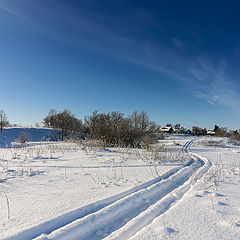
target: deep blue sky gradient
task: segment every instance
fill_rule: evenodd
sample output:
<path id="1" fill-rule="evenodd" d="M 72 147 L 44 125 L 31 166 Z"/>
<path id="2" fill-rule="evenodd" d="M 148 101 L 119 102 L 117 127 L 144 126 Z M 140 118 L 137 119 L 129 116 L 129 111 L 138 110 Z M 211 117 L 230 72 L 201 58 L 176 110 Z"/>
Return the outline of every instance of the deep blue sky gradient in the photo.
<path id="1" fill-rule="evenodd" d="M 121 111 L 127 116 L 135 110 L 147 110 L 151 119 L 162 125 L 169 123 L 179 123 L 189 128 L 196 124 L 201 127 L 212 128 L 216 124 L 234 129 L 240 128 L 240 87 L 239 83 L 240 41 L 240 5 L 239 1 L 151 1 L 83 0 L 79 1 L 69 0 L 0 0 L 0 81 L 1 85 L 0 106 L 7 114 L 10 121 L 26 125 L 40 123 L 52 107 L 60 111 L 67 108 L 81 118 L 97 109 L 101 112 Z"/>

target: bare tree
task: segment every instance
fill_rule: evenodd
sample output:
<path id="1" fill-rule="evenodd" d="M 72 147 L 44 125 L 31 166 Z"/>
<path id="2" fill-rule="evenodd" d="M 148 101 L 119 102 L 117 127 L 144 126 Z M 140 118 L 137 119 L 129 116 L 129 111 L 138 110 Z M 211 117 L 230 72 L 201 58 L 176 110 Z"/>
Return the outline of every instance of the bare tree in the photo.
<path id="1" fill-rule="evenodd" d="M 228 135 L 228 131 L 227 127 L 218 127 L 215 133 L 215 136 L 222 137 L 227 137 Z"/>
<path id="2" fill-rule="evenodd" d="M 178 123 L 179 124 L 175 124 L 174 128 L 178 130 L 180 130 L 180 124 Z"/>
<path id="3" fill-rule="evenodd" d="M 195 135 L 199 136 L 202 135 L 206 135 L 207 131 L 207 129 L 206 128 L 202 128 L 195 126 L 193 126 L 192 129 L 192 134 Z"/>
<path id="4" fill-rule="evenodd" d="M 3 127 L 7 126 L 9 123 L 7 119 L 7 117 L 4 111 L 2 110 L 0 110 L 0 131 L 2 131 Z"/>
<path id="5" fill-rule="evenodd" d="M 110 113 L 98 113 L 96 110 L 92 115 L 85 117 L 85 124 L 87 133 L 91 138 L 95 139 L 102 140 L 109 146 L 129 146 L 133 147 L 139 145 L 143 142 L 143 139 L 147 136 L 153 140 L 152 136 L 156 131 L 156 124 L 149 121 L 148 114 L 144 111 L 140 113 L 136 111 L 130 116 L 128 118 L 124 118 L 124 114 L 118 111 L 114 111 Z"/>
<path id="6" fill-rule="evenodd" d="M 66 109 L 62 112 L 57 113 L 54 109 L 51 109 L 49 112 L 48 116 L 44 118 L 44 124 L 45 126 L 61 130 L 61 139 L 64 140 L 64 138 L 70 135 L 75 132 L 75 133 L 78 132 L 78 133 L 82 131 L 83 125 L 81 120 L 76 118 L 71 112 L 71 111 Z"/>

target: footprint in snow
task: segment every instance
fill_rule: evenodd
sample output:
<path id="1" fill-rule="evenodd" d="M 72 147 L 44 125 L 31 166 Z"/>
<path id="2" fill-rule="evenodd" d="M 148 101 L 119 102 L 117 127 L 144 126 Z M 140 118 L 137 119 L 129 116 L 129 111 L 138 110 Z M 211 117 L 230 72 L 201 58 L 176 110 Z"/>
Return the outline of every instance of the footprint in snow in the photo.
<path id="1" fill-rule="evenodd" d="M 222 202 L 218 202 L 218 204 L 224 206 L 229 205 L 226 203 Z"/>
<path id="2" fill-rule="evenodd" d="M 202 195 L 198 194 L 196 194 L 195 197 L 204 197 Z"/>
<path id="3" fill-rule="evenodd" d="M 177 233 L 178 231 L 173 229 L 173 228 L 166 227 L 165 229 L 166 233 L 171 234 Z"/>
<path id="4" fill-rule="evenodd" d="M 240 227 L 240 223 L 235 223 L 236 227 Z"/>
<path id="5" fill-rule="evenodd" d="M 82 174 L 85 176 L 89 176 L 91 174 L 87 173 Z"/>
<path id="6" fill-rule="evenodd" d="M 212 193 L 208 191 L 204 191 L 204 194 L 209 194 Z"/>
<path id="7" fill-rule="evenodd" d="M 215 193 L 215 196 L 218 197 L 224 197 L 225 195 L 219 193 Z"/>

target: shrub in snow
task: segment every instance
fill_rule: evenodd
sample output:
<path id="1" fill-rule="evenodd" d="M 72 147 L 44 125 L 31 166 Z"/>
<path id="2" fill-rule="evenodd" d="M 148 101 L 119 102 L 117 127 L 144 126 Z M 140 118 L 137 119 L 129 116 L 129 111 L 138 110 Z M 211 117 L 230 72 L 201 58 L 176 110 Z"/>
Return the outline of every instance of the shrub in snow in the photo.
<path id="1" fill-rule="evenodd" d="M 140 114 L 136 111 L 130 116 L 127 118 L 125 118 L 123 113 L 116 111 L 109 113 L 98 113 L 96 110 L 92 115 L 85 117 L 85 122 L 86 132 L 90 137 L 92 139 L 104 141 L 107 146 L 135 147 L 142 147 L 144 144 L 148 146 L 151 142 L 155 142 L 157 139 L 154 134 L 157 127 L 155 123 L 149 121 L 147 113 L 143 110 Z"/>
<path id="2" fill-rule="evenodd" d="M 18 143 L 24 143 L 29 140 L 30 137 L 29 136 L 27 132 L 22 131 L 20 134 L 18 139 L 17 140 Z"/>

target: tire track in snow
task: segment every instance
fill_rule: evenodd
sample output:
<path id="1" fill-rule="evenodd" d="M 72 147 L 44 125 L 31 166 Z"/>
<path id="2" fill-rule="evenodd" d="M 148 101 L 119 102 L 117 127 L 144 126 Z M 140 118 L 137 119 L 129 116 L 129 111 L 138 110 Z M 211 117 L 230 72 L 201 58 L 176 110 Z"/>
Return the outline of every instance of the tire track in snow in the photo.
<path id="1" fill-rule="evenodd" d="M 191 187 L 197 180 L 201 178 L 204 173 L 206 173 L 211 166 L 211 163 L 206 159 L 196 154 L 192 153 L 191 156 L 201 163 L 201 165 L 185 183 L 181 185 L 165 196 L 157 202 L 149 207 L 148 209 L 140 214 L 135 218 L 130 221 L 123 227 L 112 233 L 107 239 L 116 240 L 126 240 L 135 235 L 139 231 L 146 226 L 152 223 L 154 219 L 167 211 L 173 204 L 177 203 L 177 201 L 183 197 L 183 196 Z"/>
<path id="2" fill-rule="evenodd" d="M 191 159 L 186 163 L 173 169 L 162 175 L 149 181 L 124 192 L 116 195 L 112 197 L 107 198 L 85 206 L 65 214 L 61 216 L 51 220 L 42 223 L 36 226 L 29 229 L 23 231 L 12 237 L 6 238 L 8 240 L 31 240 L 39 236 L 44 233 L 45 234 L 49 234 L 55 230 L 73 222 L 74 221 L 96 212 L 106 207 L 123 198 L 139 191 L 147 188 L 163 180 L 168 178 L 183 168 L 192 164 L 193 160 Z"/>
<path id="3" fill-rule="evenodd" d="M 182 148 L 182 151 L 187 152 L 191 151 L 190 150 L 191 145 L 192 147 L 193 141 L 196 139 L 186 142 Z"/>
<path id="4" fill-rule="evenodd" d="M 150 221 L 155 215 L 145 218 L 141 217 L 156 205 L 161 199 L 165 199 L 170 193 L 184 185 L 192 176 L 195 171 L 205 165 L 205 162 L 193 156 L 191 160 L 182 166 L 177 167 L 162 175 L 148 182 L 135 187 L 132 189 L 124 192 L 117 195 L 97 202 L 86 206 L 49 221 L 43 223 L 37 226 L 22 232 L 12 237 L 8 238 L 10 240 L 35 239 L 72 239 L 101 239 L 109 235 L 114 238 L 120 236 L 120 239 L 125 239 L 117 232 L 122 232 L 121 227 L 127 226 L 128 237 L 134 235 L 139 229 L 139 225 L 141 229 L 145 224 L 142 224 Z M 177 194 L 175 198 L 171 197 L 172 201 L 168 200 L 166 206 L 173 202 L 179 198 L 181 194 Z M 187 152 L 193 141 L 191 141 L 184 145 L 183 150 Z M 131 225 L 135 220 L 139 223 L 133 227 Z"/>

